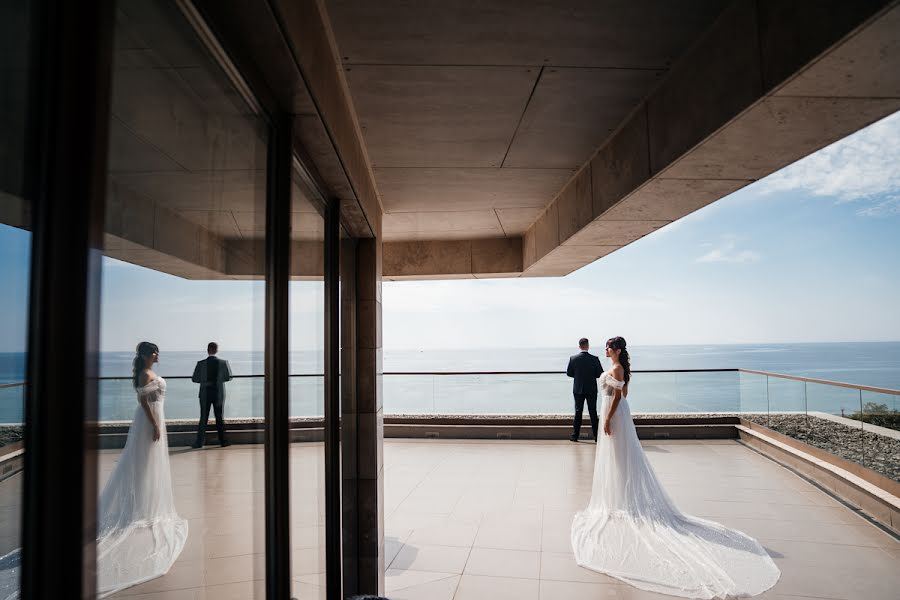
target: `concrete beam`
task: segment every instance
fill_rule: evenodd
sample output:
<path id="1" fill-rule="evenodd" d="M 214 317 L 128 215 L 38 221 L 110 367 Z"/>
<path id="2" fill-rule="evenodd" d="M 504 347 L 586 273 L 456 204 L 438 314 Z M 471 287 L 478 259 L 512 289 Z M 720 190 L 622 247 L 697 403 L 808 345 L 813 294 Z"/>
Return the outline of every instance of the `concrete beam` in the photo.
<path id="1" fill-rule="evenodd" d="M 657 89 L 634 111 L 563 188 L 522 237 L 524 276 L 560 276 L 575 270 L 900 109 L 900 2 L 881 0 L 854 2 L 806 0 L 739 0 L 729 7 L 690 51 L 677 62 Z"/>
<path id="2" fill-rule="evenodd" d="M 491 239 L 435 241 L 384 242 L 383 247 L 383 278 L 390 280 L 421 279 L 439 279 L 516 276 L 522 273 L 522 243 L 520 238 L 495 238 Z"/>
<path id="3" fill-rule="evenodd" d="M 378 194 L 370 162 L 349 92 L 329 19 L 323 3 L 316 0 L 276 0 L 273 4 L 280 17 L 291 44 L 292 51 L 330 142 L 338 156 L 356 200 L 357 205 L 342 198 L 342 208 L 347 222 L 354 223 L 363 218 L 368 226 L 368 236 L 380 235 L 383 210 Z M 318 124 L 301 120 L 297 125 L 299 134 L 315 135 Z M 321 141 L 321 129 L 317 132 Z M 358 236 L 362 232 L 351 232 Z"/>

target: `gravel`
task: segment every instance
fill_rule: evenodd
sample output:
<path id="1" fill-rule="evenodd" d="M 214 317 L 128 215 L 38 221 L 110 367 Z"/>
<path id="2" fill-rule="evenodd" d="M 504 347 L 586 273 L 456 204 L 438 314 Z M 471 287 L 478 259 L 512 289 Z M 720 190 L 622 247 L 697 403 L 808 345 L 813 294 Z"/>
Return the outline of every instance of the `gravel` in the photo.
<path id="1" fill-rule="evenodd" d="M 21 441 L 23 438 L 23 428 L 20 426 L 9 426 L 7 427 L 0 427 L 0 447 Z"/>
<path id="2" fill-rule="evenodd" d="M 895 481 L 900 481 L 900 440 L 869 431 L 863 431 L 859 426 L 853 427 L 836 422 L 812 416 L 807 418 L 803 415 L 758 415 L 744 414 L 744 418 L 773 430 L 871 469 Z"/>

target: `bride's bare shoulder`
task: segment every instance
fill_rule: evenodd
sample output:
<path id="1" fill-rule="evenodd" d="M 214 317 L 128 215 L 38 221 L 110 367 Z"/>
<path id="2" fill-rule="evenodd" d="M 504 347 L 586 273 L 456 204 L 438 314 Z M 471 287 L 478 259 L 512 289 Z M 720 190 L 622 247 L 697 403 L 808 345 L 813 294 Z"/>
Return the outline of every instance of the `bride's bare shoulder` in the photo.
<path id="1" fill-rule="evenodd" d="M 622 380 L 624 373 L 624 369 L 621 364 L 614 364 L 611 369 L 611 374 L 618 380 Z"/>

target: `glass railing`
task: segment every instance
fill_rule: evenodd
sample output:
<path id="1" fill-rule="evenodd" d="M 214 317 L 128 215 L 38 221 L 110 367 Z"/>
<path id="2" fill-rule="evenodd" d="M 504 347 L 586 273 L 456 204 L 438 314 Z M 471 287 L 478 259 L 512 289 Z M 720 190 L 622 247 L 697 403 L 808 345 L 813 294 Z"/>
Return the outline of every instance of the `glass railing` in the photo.
<path id="1" fill-rule="evenodd" d="M 230 420 L 261 419 L 264 414 L 264 378 L 260 376 L 236 376 L 225 385 L 226 418 Z M 135 393 L 130 378 L 102 378 L 100 384 L 100 407 L 99 412 L 101 421 L 131 421 L 137 408 Z M 290 416 L 301 418 L 323 418 L 321 399 L 323 394 L 324 376 L 315 374 L 299 374 L 290 376 Z M 165 411 L 167 420 L 196 420 L 198 416 L 198 385 L 188 377 L 165 377 L 167 385 Z"/>
<path id="2" fill-rule="evenodd" d="M 736 415 L 875 470 L 895 480 L 900 480 L 900 467 L 895 459 L 900 451 L 900 391 L 767 372 L 739 369 L 713 370 L 668 370 L 634 371 L 628 401 L 634 415 L 678 415 L 691 416 Z M 470 416 L 572 415 L 571 379 L 561 372 L 387 372 L 382 377 L 385 416 L 445 415 Z M 226 418 L 230 420 L 252 420 L 263 418 L 263 376 L 237 376 L 226 385 Z M 100 421 L 131 421 L 138 406 L 130 378 L 103 378 L 100 382 Z M 323 376 L 318 374 L 291 375 L 291 418 L 322 418 Z M 198 417 L 197 386 L 187 377 L 167 377 L 166 419 L 192 421 Z M 0 383 L 0 423 L 12 429 L 22 422 L 24 386 L 20 383 Z"/>
<path id="3" fill-rule="evenodd" d="M 742 369 L 717 369 L 713 370 L 637 370 L 633 372 L 629 404 L 633 413 L 667 415 L 753 414 L 764 424 L 775 424 L 780 416 L 803 415 L 805 427 L 807 417 L 828 415 L 854 421 L 862 430 L 888 426 L 900 405 L 900 391 Z M 567 415 L 572 412 L 571 379 L 559 371 L 518 371 L 514 372 L 388 372 L 382 375 L 385 415 Z M 264 380 L 260 375 L 239 375 L 226 384 L 227 416 L 231 419 L 257 419 L 263 416 Z M 135 394 L 129 377 L 105 377 L 100 380 L 100 421 L 130 421 L 137 407 Z M 297 374 L 291 376 L 291 417 L 322 417 L 321 401 L 324 379 L 321 374 Z M 173 420 L 189 420 L 196 418 L 198 386 L 186 376 L 169 376 L 167 380 L 166 417 Z M 22 423 L 24 386 L 20 383 L 0 384 L 0 424 Z"/>
<path id="4" fill-rule="evenodd" d="M 384 413 L 388 415 L 567 415 L 573 411 L 572 380 L 560 372 L 481 372 L 477 373 L 385 373 L 383 380 Z M 738 369 L 720 370 L 638 371 L 633 372 L 631 389 L 639 391 L 628 398 L 632 413 L 673 414 L 703 414 L 736 413 L 741 411 L 741 389 Z"/>
<path id="5" fill-rule="evenodd" d="M 24 383 L 18 382 L 0 383 L 0 426 L 7 424 L 21 424 L 24 411 Z"/>
<path id="6" fill-rule="evenodd" d="M 900 465 L 896 460 L 900 447 L 900 391 L 825 380 L 757 371 L 741 370 L 742 390 L 747 390 L 747 401 L 752 397 L 760 408 L 765 400 L 766 410 L 745 411 L 745 417 L 778 432 L 873 470 L 895 481 L 900 481 Z"/>

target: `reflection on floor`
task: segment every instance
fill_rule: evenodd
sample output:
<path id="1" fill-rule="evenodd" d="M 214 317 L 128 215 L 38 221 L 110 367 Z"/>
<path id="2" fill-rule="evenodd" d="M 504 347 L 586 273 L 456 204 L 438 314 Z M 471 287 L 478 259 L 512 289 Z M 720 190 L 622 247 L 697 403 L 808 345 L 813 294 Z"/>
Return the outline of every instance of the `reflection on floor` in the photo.
<path id="1" fill-rule="evenodd" d="M 231 446 L 225 449 L 213 446 L 200 450 L 173 448 L 170 453 L 175 501 L 180 515 L 189 520 L 189 536 L 183 553 L 167 575 L 121 592 L 112 597 L 133 600 L 249 600 L 264 598 L 264 475 L 262 446 Z M 324 598 L 324 537 L 323 444 L 292 444 L 290 466 L 292 478 L 292 595 L 299 600 Z M 108 475 L 118 455 L 117 451 L 101 453 L 101 486 Z"/>
<path id="2" fill-rule="evenodd" d="M 490 441 L 389 440 L 385 442 L 386 595 L 393 600 L 551 600 L 575 598 L 632 599 L 670 598 L 643 592 L 575 566 L 569 544 L 569 529 L 573 513 L 588 502 L 595 446 L 591 443 Z M 832 598 L 852 600 L 896 598 L 900 583 L 900 543 L 808 483 L 760 455 L 733 441 L 645 442 L 645 448 L 657 472 L 679 506 L 688 513 L 716 520 L 761 539 L 783 572 L 776 588 L 760 597 L 769 600 Z M 263 597 L 263 453 L 259 445 L 199 450 L 172 449 L 171 457 L 176 501 L 180 514 L 190 520 L 190 536 L 182 555 L 168 575 L 115 595 L 130 600 L 244 600 Z M 321 444 L 295 444 L 291 452 L 292 494 L 293 595 L 299 600 L 323 598 L 324 549 Z M 0 483 L 3 510 L 16 512 L 20 475 Z M 119 452 L 101 453 L 101 486 Z"/>

